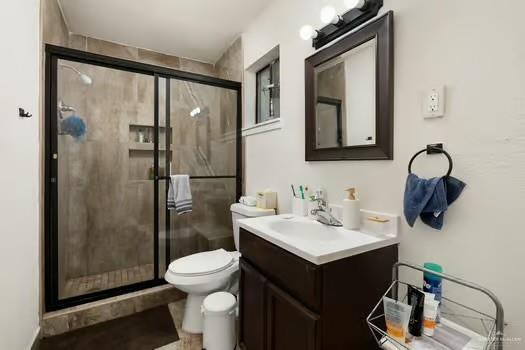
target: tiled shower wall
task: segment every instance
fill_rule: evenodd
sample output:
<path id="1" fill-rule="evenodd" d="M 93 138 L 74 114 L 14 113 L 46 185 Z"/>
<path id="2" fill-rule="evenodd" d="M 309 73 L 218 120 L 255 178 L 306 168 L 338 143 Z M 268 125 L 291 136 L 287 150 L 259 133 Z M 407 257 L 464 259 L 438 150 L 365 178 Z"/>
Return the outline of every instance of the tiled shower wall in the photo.
<path id="1" fill-rule="evenodd" d="M 91 76 L 94 82 L 93 86 L 82 86 L 74 74 L 60 72 L 62 88 L 59 94 L 67 104 L 73 105 L 88 124 L 88 133 L 82 144 L 67 137 L 59 136 L 59 147 L 65 151 L 60 154 L 60 163 L 66 165 L 59 169 L 60 184 L 69 190 L 61 192 L 60 209 L 64 219 L 60 220 L 59 255 L 60 275 L 69 278 L 109 271 L 152 262 L 153 191 L 152 183 L 132 181 L 133 167 L 143 168 L 153 161 L 145 158 L 143 164 L 131 165 L 129 158 L 129 123 L 153 125 L 153 81 L 151 77 L 86 65 L 72 64 Z M 43 42 L 110 56 L 242 82 L 242 42 L 237 39 L 215 64 L 209 64 L 69 33 L 65 25 L 55 0 L 42 0 Z M 184 119 L 187 124 L 174 130 L 173 148 L 178 149 L 202 138 L 201 143 L 209 142 L 207 156 L 216 175 L 223 175 L 234 162 L 234 155 L 227 146 L 233 139 L 235 128 L 234 119 L 229 117 L 234 112 L 236 96 L 229 91 L 175 81 L 172 86 L 172 109 L 172 124 L 181 115 L 187 115 L 195 99 L 210 101 L 209 125 L 204 128 Z M 207 248 L 201 230 L 212 234 L 228 231 L 230 223 L 229 204 L 235 198 L 228 194 L 235 188 L 233 180 L 211 183 L 193 183 L 194 197 L 204 199 L 206 205 L 197 205 L 193 215 L 182 220 L 173 219 L 173 225 L 181 235 L 173 246 L 173 258 Z M 189 161 L 176 170 L 201 174 L 200 164 Z M 231 237 L 228 242 L 220 241 L 219 245 L 231 247 Z M 192 132 L 195 137 L 184 141 Z M 210 227 L 199 228 L 199 222 Z M 214 213 L 213 221 L 207 220 Z M 101 83 L 105 88 L 97 90 Z"/>

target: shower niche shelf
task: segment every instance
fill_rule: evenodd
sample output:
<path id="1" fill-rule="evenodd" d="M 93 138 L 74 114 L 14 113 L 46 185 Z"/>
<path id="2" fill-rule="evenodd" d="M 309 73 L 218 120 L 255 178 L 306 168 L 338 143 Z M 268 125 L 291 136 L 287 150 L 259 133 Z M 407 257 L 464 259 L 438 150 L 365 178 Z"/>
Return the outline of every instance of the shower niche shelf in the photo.
<path id="1" fill-rule="evenodd" d="M 129 125 L 130 127 L 130 131 L 131 129 L 142 128 L 149 128 L 153 129 L 154 127 L 154 126 L 150 124 L 136 123 L 130 123 Z M 159 129 L 161 130 L 166 129 L 166 127 L 162 125 L 159 125 Z"/>
<path id="2" fill-rule="evenodd" d="M 131 123 L 129 126 L 129 151 L 131 156 L 134 153 L 150 152 L 154 152 L 154 126 L 152 125 L 135 123 Z M 160 139 L 159 150 L 161 152 L 167 152 L 163 141 L 166 139 L 166 131 L 167 131 L 165 126 L 159 126 L 159 141 Z M 172 129 L 170 127 L 170 132 Z"/>
<path id="3" fill-rule="evenodd" d="M 154 144 L 152 143 L 146 143 L 134 142 L 130 142 L 129 146 L 129 150 L 130 152 L 137 151 L 154 151 Z M 159 148 L 160 153 L 161 152 L 165 152 L 167 150 L 164 148 Z"/>
<path id="4" fill-rule="evenodd" d="M 129 184 L 139 185 L 153 183 L 153 168 L 155 147 L 154 140 L 154 134 L 155 130 L 154 125 L 135 123 L 129 123 L 129 130 L 128 146 L 129 160 L 128 164 L 129 168 L 128 173 Z M 159 158 L 159 175 L 164 176 L 165 170 L 162 165 L 166 156 L 166 136 L 167 128 L 164 126 L 159 126 L 159 142 L 158 146 Z M 171 157 L 172 152 L 171 149 L 168 157 Z"/>

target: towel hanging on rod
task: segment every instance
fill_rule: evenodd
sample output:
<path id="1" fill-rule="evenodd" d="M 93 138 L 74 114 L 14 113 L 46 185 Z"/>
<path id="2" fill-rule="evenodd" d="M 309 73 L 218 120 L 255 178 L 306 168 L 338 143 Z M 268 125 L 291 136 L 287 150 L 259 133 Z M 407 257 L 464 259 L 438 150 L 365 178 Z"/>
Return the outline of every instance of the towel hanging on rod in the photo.
<path id="1" fill-rule="evenodd" d="M 410 227 L 412 227 L 419 216 L 425 224 L 435 229 L 441 230 L 444 222 L 444 215 L 448 208 L 460 195 L 466 185 L 463 181 L 450 176 L 453 168 L 453 162 L 451 156 L 443 148 L 443 144 L 430 144 L 424 149 L 417 152 L 411 159 L 408 166 L 408 170 L 409 174 L 407 178 L 403 203 L 405 217 Z M 447 158 L 449 162 L 449 168 L 445 176 L 428 179 L 420 178 L 416 175 L 412 173 L 412 164 L 415 158 L 425 152 L 428 154 L 444 154 Z"/>
<path id="2" fill-rule="evenodd" d="M 453 161 L 449 153 L 444 150 L 443 148 L 443 144 L 441 143 L 437 143 L 439 144 L 429 144 L 426 148 L 419 151 L 415 154 L 412 157 L 409 162 L 408 169 L 408 173 L 411 174 L 412 172 L 412 164 L 416 157 L 425 152 L 428 154 L 443 154 L 447 157 L 449 164 L 449 168 L 445 177 L 449 177 L 452 172 L 453 168 Z"/>

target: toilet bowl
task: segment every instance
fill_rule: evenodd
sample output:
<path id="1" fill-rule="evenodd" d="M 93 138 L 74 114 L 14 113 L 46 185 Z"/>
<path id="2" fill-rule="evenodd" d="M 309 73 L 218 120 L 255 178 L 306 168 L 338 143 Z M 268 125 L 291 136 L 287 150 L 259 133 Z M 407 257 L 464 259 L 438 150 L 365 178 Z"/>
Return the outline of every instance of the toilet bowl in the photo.
<path id="1" fill-rule="evenodd" d="M 193 254 L 171 262 L 165 275 L 165 280 L 187 294 L 187 297 L 182 326 L 183 331 L 190 333 L 202 333 L 203 325 L 203 320 L 201 312 L 201 305 L 206 296 L 212 293 L 220 291 L 228 291 L 236 295 L 238 280 L 240 252 L 229 252 L 222 249 L 217 250 Z M 239 228 L 237 220 L 247 218 L 275 215 L 275 211 L 271 209 L 260 209 L 236 203 L 231 206 L 234 239 L 236 249 L 239 249 Z"/>
<path id="2" fill-rule="evenodd" d="M 214 292 L 228 290 L 232 287 L 233 277 L 238 271 L 238 267 L 240 254 L 237 252 L 228 252 L 222 249 L 213 251 L 200 253 L 187 256 L 176 260 L 170 264 L 165 276 L 166 281 L 175 286 L 180 290 L 187 293 L 187 297 L 184 314 L 182 329 L 187 332 L 192 333 L 202 333 L 202 324 L 201 305 L 206 296 Z"/>

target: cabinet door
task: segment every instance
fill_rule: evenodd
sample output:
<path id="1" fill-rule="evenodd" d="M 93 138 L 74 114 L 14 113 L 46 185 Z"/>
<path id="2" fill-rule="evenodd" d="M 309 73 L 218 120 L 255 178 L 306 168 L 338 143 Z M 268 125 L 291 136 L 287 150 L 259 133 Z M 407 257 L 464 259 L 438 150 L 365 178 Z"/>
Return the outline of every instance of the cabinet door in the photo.
<path id="1" fill-rule="evenodd" d="M 258 272 L 241 258 L 240 265 L 240 298 L 239 302 L 240 310 L 240 334 L 239 338 L 241 347 L 246 350 L 265 350 L 265 338 L 266 292 L 266 287 L 267 281 L 265 277 Z"/>
<path id="2" fill-rule="evenodd" d="M 319 316 L 306 308 L 296 300 L 280 289 L 272 284 L 267 283 L 267 350 L 316 350 L 320 349 L 319 326 Z"/>

